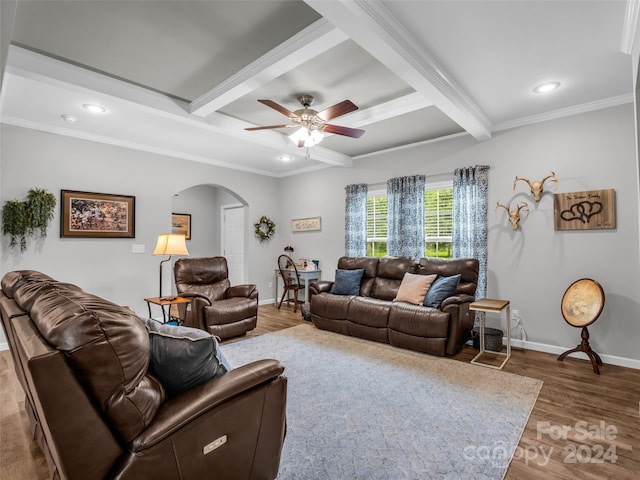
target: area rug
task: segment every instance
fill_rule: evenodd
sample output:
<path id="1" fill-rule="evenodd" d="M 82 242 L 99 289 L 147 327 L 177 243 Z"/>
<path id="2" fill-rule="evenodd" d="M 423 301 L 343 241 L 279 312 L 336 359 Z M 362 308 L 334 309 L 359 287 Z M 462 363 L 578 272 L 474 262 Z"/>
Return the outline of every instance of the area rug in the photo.
<path id="1" fill-rule="evenodd" d="M 287 430 L 278 480 L 375 480 L 428 479 L 501 480 L 505 474 L 542 385 L 541 381 L 517 375 L 320 330 L 309 324 L 295 327 L 226 345 L 221 348 L 231 364 L 237 366 L 263 358 L 275 358 L 283 364 L 288 378 Z"/>

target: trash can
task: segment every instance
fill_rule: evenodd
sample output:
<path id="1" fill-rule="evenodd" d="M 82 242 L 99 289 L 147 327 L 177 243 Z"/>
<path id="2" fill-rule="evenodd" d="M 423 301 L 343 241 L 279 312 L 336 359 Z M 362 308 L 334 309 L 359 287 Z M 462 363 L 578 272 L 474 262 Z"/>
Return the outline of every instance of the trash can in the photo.
<path id="1" fill-rule="evenodd" d="M 502 345 L 503 331 L 498 329 L 484 327 L 485 335 L 485 350 L 499 352 L 502 350 Z M 480 348 L 480 341 L 479 328 L 475 327 L 472 332 L 473 343 L 473 347 L 479 350 Z"/>

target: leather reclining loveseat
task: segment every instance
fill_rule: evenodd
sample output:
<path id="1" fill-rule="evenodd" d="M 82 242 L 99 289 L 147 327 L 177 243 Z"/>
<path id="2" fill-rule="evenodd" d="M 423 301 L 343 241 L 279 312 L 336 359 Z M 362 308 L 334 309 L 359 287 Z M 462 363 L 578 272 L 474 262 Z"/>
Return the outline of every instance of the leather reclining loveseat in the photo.
<path id="1" fill-rule="evenodd" d="M 399 347 L 441 356 L 455 354 L 469 338 L 474 324 L 474 313 L 469 310 L 469 304 L 473 302 L 477 284 L 479 265 L 477 259 L 445 259 L 423 258 L 418 260 L 408 257 L 341 257 L 338 262 L 337 269 L 345 270 L 364 269 L 358 295 L 338 295 L 330 293 L 334 281 L 317 281 L 310 284 L 310 312 L 313 323 L 318 328 L 386 343 Z M 405 273 L 451 277 L 460 273 L 460 279 L 453 295 L 443 300 L 439 309 L 400 301 L 394 302 Z"/>
<path id="2" fill-rule="evenodd" d="M 77 286 L 57 281 L 39 272 L 25 270 L 7 273 L 1 281 L 0 310 L 17 376 L 25 392 L 25 408 L 30 421 L 32 436 L 43 451 L 53 479 L 217 479 L 274 479 L 277 475 L 284 438 L 287 379 L 283 374 L 284 367 L 275 360 L 262 360 L 241 366 L 171 397 L 156 376 L 149 373 L 150 339 L 145 323 L 130 310 L 84 292 Z"/>

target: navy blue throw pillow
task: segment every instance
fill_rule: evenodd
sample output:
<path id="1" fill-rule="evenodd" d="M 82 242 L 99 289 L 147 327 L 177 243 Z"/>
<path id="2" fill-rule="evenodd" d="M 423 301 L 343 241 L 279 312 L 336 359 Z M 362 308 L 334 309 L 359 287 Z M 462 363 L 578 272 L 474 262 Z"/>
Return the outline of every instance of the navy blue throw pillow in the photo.
<path id="1" fill-rule="evenodd" d="M 165 324 L 149 319 L 141 319 L 146 326 L 149 334 L 150 346 L 150 363 L 149 368 L 152 374 L 160 380 L 169 396 L 175 396 L 197 385 L 227 373 L 231 368 L 220 350 L 216 338 L 202 330 L 188 327 Z"/>
<path id="2" fill-rule="evenodd" d="M 364 269 L 355 269 L 349 270 L 341 269 L 337 269 L 335 273 L 335 281 L 329 293 L 340 295 L 359 295 L 361 279 L 364 273 Z"/>
<path id="3" fill-rule="evenodd" d="M 454 294 L 457 288 L 461 275 L 457 274 L 449 277 L 438 277 L 434 283 L 432 284 L 425 297 L 424 302 L 424 306 L 439 308 L 444 300 Z"/>

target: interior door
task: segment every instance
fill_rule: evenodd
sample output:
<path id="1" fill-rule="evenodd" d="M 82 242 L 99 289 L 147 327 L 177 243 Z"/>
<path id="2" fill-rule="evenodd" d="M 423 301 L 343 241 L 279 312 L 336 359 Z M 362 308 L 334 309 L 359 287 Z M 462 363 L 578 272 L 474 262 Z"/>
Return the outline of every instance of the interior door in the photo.
<path id="1" fill-rule="evenodd" d="M 227 260 L 229 271 L 229 278 L 231 285 L 244 284 L 244 208 L 241 204 L 236 206 L 223 206 L 223 229 L 223 246 L 223 254 Z"/>

